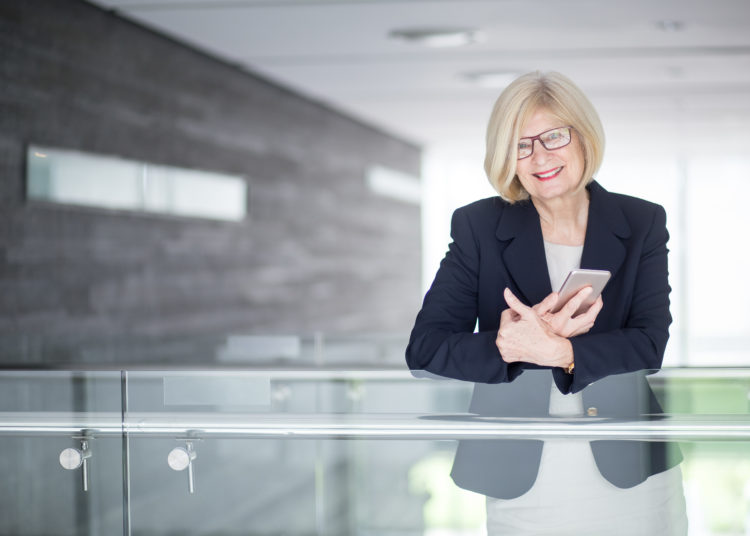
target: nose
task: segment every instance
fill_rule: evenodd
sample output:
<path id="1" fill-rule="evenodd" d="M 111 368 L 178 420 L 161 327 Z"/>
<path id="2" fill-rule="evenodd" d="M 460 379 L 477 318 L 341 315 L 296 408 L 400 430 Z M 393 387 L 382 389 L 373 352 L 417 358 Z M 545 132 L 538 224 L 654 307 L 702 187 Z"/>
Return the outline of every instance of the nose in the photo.
<path id="1" fill-rule="evenodd" d="M 548 155 L 548 151 L 541 142 L 540 140 L 536 139 L 532 143 L 532 153 L 531 157 L 533 161 L 544 162 Z"/>

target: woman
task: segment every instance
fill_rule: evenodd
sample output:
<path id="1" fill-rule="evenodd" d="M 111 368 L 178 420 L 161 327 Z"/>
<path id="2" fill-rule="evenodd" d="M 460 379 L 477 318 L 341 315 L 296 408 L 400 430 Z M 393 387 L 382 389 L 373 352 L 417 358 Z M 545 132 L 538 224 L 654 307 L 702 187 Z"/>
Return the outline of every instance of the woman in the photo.
<path id="1" fill-rule="evenodd" d="M 530 73 L 515 80 L 498 97 L 488 125 L 485 171 L 500 197 L 484 199 L 457 210 L 452 218 L 452 242 L 417 317 L 406 353 L 408 367 L 477 383 L 470 411 L 507 417 L 564 416 L 634 417 L 661 411 L 640 371 L 660 368 L 670 326 L 666 217 L 663 208 L 647 201 L 608 192 L 593 180 L 603 158 L 604 133 L 596 111 L 578 87 L 559 73 Z M 452 475 L 457 484 L 495 498 L 488 500 L 488 528 L 519 534 L 531 529 L 525 511 L 537 519 L 551 518 L 553 533 L 562 535 L 559 514 L 576 509 L 576 501 L 603 497 L 620 511 L 649 497 L 660 502 L 650 511 L 638 505 L 633 525 L 619 524 L 623 534 L 684 533 L 684 507 L 678 469 L 667 471 L 680 460 L 668 460 L 663 444 L 605 441 L 543 445 L 539 441 L 469 442 L 460 444 Z M 612 276 L 600 298 L 581 315 L 573 315 L 591 289 L 582 289 L 558 313 L 551 313 L 558 299 L 557 290 L 569 271 L 576 268 L 609 270 Z M 594 525 L 590 517 L 573 515 L 583 526 L 568 525 L 571 534 L 583 534 Z M 616 513 L 599 504 L 596 510 L 611 522 Z M 580 494 L 570 490 L 572 477 L 585 483 Z M 570 456 L 579 460 L 574 472 L 567 474 Z M 665 519 L 665 507 L 677 513 Z M 565 494 L 554 484 L 565 481 Z"/>

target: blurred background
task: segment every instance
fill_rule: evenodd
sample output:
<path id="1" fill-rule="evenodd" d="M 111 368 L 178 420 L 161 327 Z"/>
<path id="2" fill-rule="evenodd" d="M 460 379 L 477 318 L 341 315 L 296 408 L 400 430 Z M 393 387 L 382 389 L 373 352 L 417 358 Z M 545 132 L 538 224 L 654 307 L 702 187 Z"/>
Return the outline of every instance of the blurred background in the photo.
<path id="1" fill-rule="evenodd" d="M 416 143 L 422 149 L 422 186 L 423 290 L 427 287 L 446 248 L 451 211 L 468 202 L 493 194 L 482 171 L 484 131 L 492 104 L 504 85 L 520 74 L 535 70 L 557 70 L 572 78 L 589 95 L 600 113 L 609 139 L 605 162 L 597 178 L 606 188 L 659 202 L 667 208 L 672 236 L 670 265 L 675 320 L 666 364 L 739 364 L 746 360 L 750 318 L 744 311 L 750 298 L 750 286 L 743 283 L 745 267 L 750 266 L 748 248 L 731 246 L 749 222 L 744 201 L 749 198 L 747 148 L 744 141 L 750 106 L 750 8 L 745 0 L 608 2 L 586 1 L 529 3 L 520 1 L 314 1 L 234 2 L 136 1 L 100 1 L 137 21 L 264 76 L 396 136 Z"/>
<path id="2" fill-rule="evenodd" d="M 451 210 L 492 193 L 482 170 L 484 128 L 493 102 L 508 80 L 531 70 L 558 70 L 578 83 L 599 109 L 609 142 L 598 179 L 605 188 L 660 202 L 667 208 L 674 324 L 666 364 L 742 364 L 750 337 L 748 262 L 742 229 L 749 226 L 747 126 L 750 113 L 750 9 L 744 0 L 606 2 L 575 0 L 567 2 L 382 0 L 100 0 L 94 1 L 5 1 L 0 8 L 1 39 L 0 142 L 1 189 L 0 346 L 3 361 L 118 361 L 127 343 L 129 360 L 205 360 L 233 334 L 406 334 L 447 245 Z"/>

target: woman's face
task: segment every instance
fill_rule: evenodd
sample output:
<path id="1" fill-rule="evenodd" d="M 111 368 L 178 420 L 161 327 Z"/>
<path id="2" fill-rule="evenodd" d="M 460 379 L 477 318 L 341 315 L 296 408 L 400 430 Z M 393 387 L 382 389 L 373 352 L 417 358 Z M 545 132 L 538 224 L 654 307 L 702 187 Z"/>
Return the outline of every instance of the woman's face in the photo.
<path id="1" fill-rule="evenodd" d="M 573 195 L 582 178 L 584 166 L 584 157 L 581 144 L 575 132 L 571 131 L 572 140 L 568 145 L 554 150 L 546 150 L 539 140 L 533 141 L 533 153 L 528 157 L 517 161 L 517 174 L 521 183 L 531 197 L 541 200 L 552 200 L 556 198 L 562 198 Z M 529 138 L 554 128 L 567 126 L 545 109 L 540 109 L 533 114 L 521 128 L 520 138 Z"/>

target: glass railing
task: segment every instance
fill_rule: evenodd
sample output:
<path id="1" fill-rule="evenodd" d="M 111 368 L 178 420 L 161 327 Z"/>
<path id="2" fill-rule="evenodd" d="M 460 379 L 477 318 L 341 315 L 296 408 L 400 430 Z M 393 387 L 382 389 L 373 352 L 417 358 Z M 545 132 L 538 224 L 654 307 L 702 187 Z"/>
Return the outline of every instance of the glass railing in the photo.
<path id="1" fill-rule="evenodd" d="M 396 366 L 351 370 L 314 368 L 278 369 L 227 366 L 222 369 L 41 370 L 0 370 L 0 535 L 349 535 L 640 534 L 738 535 L 750 532 L 750 369 L 667 369 L 655 374 L 623 375 L 601 383 L 602 398 L 583 397 L 580 406 L 551 410 L 549 395 L 528 390 L 531 381 L 551 387 L 549 371 L 525 371 L 525 383 L 490 386 L 415 376 Z"/>

